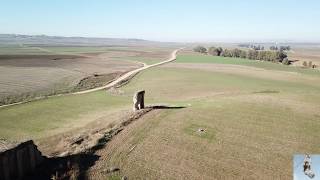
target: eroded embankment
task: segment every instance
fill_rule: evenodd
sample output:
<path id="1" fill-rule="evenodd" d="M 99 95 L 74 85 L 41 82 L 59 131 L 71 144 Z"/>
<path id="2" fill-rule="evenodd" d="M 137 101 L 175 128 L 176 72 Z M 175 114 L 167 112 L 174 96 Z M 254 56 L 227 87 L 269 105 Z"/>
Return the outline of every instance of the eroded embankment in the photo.
<path id="1" fill-rule="evenodd" d="M 44 139 L 42 143 L 40 143 L 39 148 L 44 150 L 46 155 L 48 156 L 35 172 L 26 178 L 39 179 L 49 179 L 53 177 L 60 179 L 79 178 L 84 178 L 86 175 L 86 171 L 100 158 L 94 153 L 98 150 L 102 148 L 116 135 L 120 132 L 128 125 L 142 116 L 156 108 L 152 107 L 147 107 L 147 108 L 134 112 L 130 113 L 126 118 L 111 127 L 108 124 L 104 127 L 97 127 L 86 132 L 86 133 L 74 135 L 74 133 L 70 133 L 69 136 L 65 134 L 57 135 L 52 138 Z M 57 146 L 53 146 L 54 143 Z"/>

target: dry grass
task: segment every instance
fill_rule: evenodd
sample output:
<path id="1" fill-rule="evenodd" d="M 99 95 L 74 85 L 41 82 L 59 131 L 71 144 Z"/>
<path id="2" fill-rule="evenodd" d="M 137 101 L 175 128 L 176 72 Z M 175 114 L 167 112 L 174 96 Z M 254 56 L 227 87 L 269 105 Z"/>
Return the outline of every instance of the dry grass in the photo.
<path id="1" fill-rule="evenodd" d="M 109 142 L 106 147 L 97 151 L 96 155 L 101 156 L 86 174 L 92 179 L 105 179 L 111 177 L 103 170 L 117 166 L 120 170 L 116 177 L 126 176 L 132 179 L 292 179 L 292 156 L 296 153 L 319 153 L 320 147 L 318 143 L 320 126 L 320 95 L 319 74 L 316 72 L 308 73 L 286 68 L 271 69 L 278 64 L 262 64 L 257 67 L 244 65 L 224 64 L 181 63 L 150 69 L 140 73 L 128 84 L 120 88 L 121 95 L 107 95 L 102 92 L 97 92 L 84 95 L 54 98 L 10 108 L 1 111 L 0 116 L 11 121 L 1 121 L 4 133 L 8 128 L 13 135 L 23 131 L 23 135 L 35 133 L 35 138 L 53 127 L 62 132 L 60 125 L 71 133 L 80 133 L 89 129 L 112 126 L 124 113 L 123 109 L 129 109 L 133 92 L 139 89 L 146 89 L 146 104 L 164 103 L 188 107 L 180 109 L 163 109 L 155 110 L 129 125 Z M 44 148 L 49 152 L 51 146 L 58 144 L 60 135 L 49 139 L 50 146 Z M 194 56 L 194 61 L 204 60 L 200 57 Z M 199 133 L 197 129 L 206 129 L 203 133 Z M 80 129 L 74 131 L 75 126 Z"/>
<path id="2" fill-rule="evenodd" d="M 304 74 L 275 70 L 264 70 L 260 76 L 258 69 L 250 67 L 227 65 L 190 64 L 168 65 L 163 67 L 145 71 L 137 76 L 131 83 L 121 89 L 126 95 L 142 87 L 146 90 L 147 102 L 167 102 L 173 104 L 188 106 L 184 109 L 168 110 L 160 110 L 152 112 L 130 125 L 118 135 L 103 149 L 96 153 L 101 157 L 88 173 L 94 179 L 108 177 L 100 171 L 107 167 L 120 167 L 121 174 L 133 179 L 288 179 L 292 179 L 292 158 L 294 153 L 317 153 L 320 149 L 318 144 L 320 125 L 320 113 L 319 94 L 320 86 L 310 80 L 319 80 L 319 76 L 315 74 Z M 205 134 L 198 134 L 198 128 L 206 129 Z M 236 67 L 240 67 L 237 72 Z"/>

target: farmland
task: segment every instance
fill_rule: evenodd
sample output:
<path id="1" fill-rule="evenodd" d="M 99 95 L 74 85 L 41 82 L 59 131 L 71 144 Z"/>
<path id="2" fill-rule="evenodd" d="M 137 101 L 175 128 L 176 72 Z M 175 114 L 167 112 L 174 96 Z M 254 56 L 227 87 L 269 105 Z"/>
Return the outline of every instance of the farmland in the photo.
<path id="1" fill-rule="evenodd" d="M 249 179 L 290 179 L 292 172 L 292 154 L 305 152 L 314 153 L 320 150 L 318 143 L 320 126 L 320 98 L 319 94 L 320 88 L 320 75 L 318 71 L 311 69 L 304 69 L 272 63 L 198 55 L 186 50 L 180 53 L 176 62 L 149 69 L 138 74 L 126 86 L 116 89 L 116 94 L 111 91 L 99 91 L 86 94 L 54 97 L 25 104 L 0 109 L 0 136 L 15 140 L 23 138 L 34 138 L 42 149 L 49 136 L 61 137 L 64 132 L 78 132 L 74 129 L 94 128 L 97 124 L 101 128 L 119 122 L 123 115 L 131 111 L 131 99 L 134 92 L 140 89 L 146 90 L 146 105 L 163 104 L 173 107 L 184 107 L 180 109 L 158 109 L 150 112 L 131 124 L 109 142 L 106 146 L 95 153 L 101 158 L 85 173 L 93 179 L 101 178 L 126 176 L 134 179 L 148 178 L 155 179 L 225 179 L 245 177 Z M 103 174 L 102 170 L 111 167 L 118 167 L 122 172 L 114 175 Z M 198 132 L 201 128 L 205 132 Z"/>
<path id="2" fill-rule="evenodd" d="M 102 178 L 103 174 L 95 173 L 107 166 L 113 166 L 120 167 L 122 174 L 135 179 L 146 177 L 153 179 L 183 179 L 187 178 L 196 179 L 237 179 L 245 177 L 249 179 L 290 179 L 292 172 L 291 158 L 292 154 L 304 152 L 317 153 L 320 148 L 317 142 L 320 125 L 320 107 L 319 84 L 307 82 L 305 78 L 319 81 L 320 75 L 313 73 L 297 72 L 293 74 L 289 71 L 272 70 L 267 62 L 261 62 L 259 72 L 252 68 L 256 63 L 249 64 L 243 60 L 237 60 L 241 66 L 236 66 L 241 70 L 236 70 L 231 62 L 220 64 L 214 57 L 180 55 L 176 63 L 167 64 L 162 67 L 146 71 L 140 74 L 128 85 L 122 88 L 129 95 L 135 90 L 143 87 L 147 93 L 147 103 L 166 103 L 176 106 L 185 106 L 186 108 L 175 110 L 157 110 L 145 116 L 112 140 L 107 147 L 97 153 L 102 158 L 92 169 L 92 176 Z M 267 72 L 270 76 L 254 76 L 249 73 L 243 73 L 240 68 L 244 68 L 248 72 L 253 71 L 256 75 L 261 72 Z M 200 127 L 208 131 L 202 134 L 197 131 Z M 271 77 L 273 73 L 277 73 L 277 78 Z M 166 82 L 165 86 L 160 82 Z M 220 70 L 223 65 L 224 71 Z"/>
<path id="3" fill-rule="evenodd" d="M 86 47 L 80 46 L 43 46 L 26 45 L 22 46 L 14 45 L 2 45 L 0 48 L 0 82 L 1 86 L 0 95 L 0 105 L 31 100 L 35 98 L 87 89 L 103 85 L 114 79 L 124 73 L 142 66 L 142 59 L 151 58 L 155 60 L 165 58 L 170 54 L 171 48 L 151 47 L 145 47 L 141 46 L 137 47 L 110 46 L 90 46 Z M 149 62 L 144 60 L 143 62 Z M 85 84 L 79 84 L 80 82 Z"/>

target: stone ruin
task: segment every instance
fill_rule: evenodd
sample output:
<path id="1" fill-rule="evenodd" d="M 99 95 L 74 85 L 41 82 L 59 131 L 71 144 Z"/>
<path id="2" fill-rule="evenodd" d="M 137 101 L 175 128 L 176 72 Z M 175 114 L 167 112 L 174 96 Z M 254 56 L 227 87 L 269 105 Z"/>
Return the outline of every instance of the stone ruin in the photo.
<path id="1" fill-rule="evenodd" d="M 4 180 L 21 179 L 26 175 L 31 173 L 35 171 L 36 168 L 44 159 L 37 147 L 32 140 L 28 141 L 13 145 L 10 145 L 10 148 L 5 148 L 0 150 L 0 180 Z"/>
<path id="2" fill-rule="evenodd" d="M 136 92 L 133 97 L 133 111 L 138 111 L 136 110 L 144 109 L 144 99 L 145 91 L 143 90 Z"/>

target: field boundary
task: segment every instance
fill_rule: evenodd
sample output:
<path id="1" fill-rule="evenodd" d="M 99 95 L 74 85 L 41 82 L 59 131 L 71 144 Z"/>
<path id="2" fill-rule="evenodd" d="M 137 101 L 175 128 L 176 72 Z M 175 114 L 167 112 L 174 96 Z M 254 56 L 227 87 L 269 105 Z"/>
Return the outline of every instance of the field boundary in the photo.
<path id="1" fill-rule="evenodd" d="M 37 97 L 32 100 L 27 101 L 23 101 L 10 104 L 2 105 L 0 107 L 1 108 L 17 105 L 31 102 L 48 98 L 60 96 L 75 95 L 84 94 L 101 90 L 110 88 L 120 84 L 123 82 L 128 82 L 128 80 L 132 78 L 138 73 L 146 69 L 161 65 L 171 62 L 175 60 L 176 60 L 177 54 L 179 51 L 183 49 L 184 48 L 180 48 L 173 51 L 168 59 L 161 62 L 150 65 L 145 65 L 142 67 L 128 72 L 123 75 L 122 75 L 117 79 L 112 81 L 106 85 L 101 87 L 99 87 L 92 89 L 76 92 L 69 93 L 65 93 L 48 96 L 41 97 Z"/>

